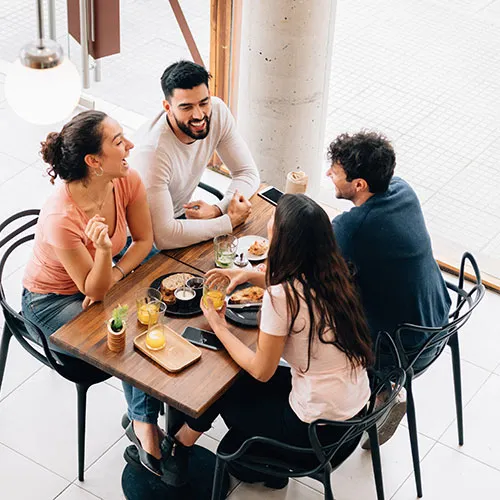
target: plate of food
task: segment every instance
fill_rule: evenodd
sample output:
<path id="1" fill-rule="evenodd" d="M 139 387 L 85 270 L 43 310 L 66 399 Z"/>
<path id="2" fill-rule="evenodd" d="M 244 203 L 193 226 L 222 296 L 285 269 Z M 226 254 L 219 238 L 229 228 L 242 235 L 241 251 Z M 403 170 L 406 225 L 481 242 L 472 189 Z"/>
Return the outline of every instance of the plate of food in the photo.
<path id="1" fill-rule="evenodd" d="M 260 236 L 252 235 L 247 235 L 249 236 L 244 236 L 238 239 L 238 252 L 244 252 L 246 257 L 250 261 L 258 261 L 266 259 L 268 254 L 269 244 L 268 239 Z"/>
<path id="2" fill-rule="evenodd" d="M 186 290 L 182 290 L 182 293 L 176 293 L 176 290 L 181 287 L 185 287 L 186 283 L 190 278 L 203 276 L 192 273 L 168 273 L 157 278 L 151 283 L 150 287 L 159 290 L 162 296 L 162 301 L 167 305 L 165 314 L 171 316 L 182 316 L 187 317 L 197 315 L 202 313 L 199 301 L 196 297 L 196 293 L 193 291 L 192 296 L 187 296 Z"/>
<path id="3" fill-rule="evenodd" d="M 249 283 L 245 283 L 238 286 L 227 299 L 227 304 L 225 316 L 230 321 L 241 326 L 257 327 L 259 322 L 258 317 L 262 304 L 264 289 L 254 286 Z"/>

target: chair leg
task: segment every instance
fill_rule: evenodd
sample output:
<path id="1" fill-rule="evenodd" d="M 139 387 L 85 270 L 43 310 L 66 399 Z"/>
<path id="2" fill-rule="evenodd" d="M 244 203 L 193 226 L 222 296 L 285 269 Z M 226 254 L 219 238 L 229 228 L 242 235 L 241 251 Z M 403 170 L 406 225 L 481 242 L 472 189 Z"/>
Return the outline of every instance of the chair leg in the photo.
<path id="1" fill-rule="evenodd" d="M 5 323 L 3 330 L 3 332 L 0 347 L 0 391 L 2 385 L 3 379 L 7 358 L 10 341 L 12 337 L 12 333 Z"/>
<path id="2" fill-rule="evenodd" d="M 407 395 L 407 415 L 409 432 L 412 455 L 416 486 L 417 491 L 417 495 L 420 499 L 423 496 L 422 489 L 421 473 L 419 457 L 418 442 L 415 407 L 412 389 L 412 383 L 411 379 L 407 379 L 406 387 Z"/>
<path id="3" fill-rule="evenodd" d="M 385 500 L 384 492 L 382 472 L 380 450 L 376 425 L 375 425 L 367 431 L 369 435 L 370 439 L 371 454 L 373 471 L 376 487 L 377 496 L 377 500 Z"/>
<path id="4" fill-rule="evenodd" d="M 455 399 L 457 420 L 458 440 L 461 447 L 464 443 L 463 416 L 462 389 L 461 378 L 460 352 L 457 333 L 450 338 L 448 344 L 451 348 L 452 358 L 453 375 L 454 381 Z"/>
<path id="5" fill-rule="evenodd" d="M 226 469 L 226 462 L 217 455 L 213 484 L 212 491 L 212 495 L 211 500 L 223 500 L 223 482 Z"/>
<path id="6" fill-rule="evenodd" d="M 330 464 L 328 463 L 325 467 L 323 472 L 324 476 L 323 481 L 325 493 L 324 491 L 324 499 L 327 500 L 334 500 L 333 491 L 332 492 L 331 481 L 331 476 L 332 470 Z"/>
<path id="7" fill-rule="evenodd" d="M 77 410 L 78 418 L 77 416 L 78 436 L 78 477 L 79 481 L 84 481 L 85 451 L 85 442 L 86 420 L 86 397 L 89 386 L 85 384 L 76 384 L 78 401 L 77 402 Z"/>

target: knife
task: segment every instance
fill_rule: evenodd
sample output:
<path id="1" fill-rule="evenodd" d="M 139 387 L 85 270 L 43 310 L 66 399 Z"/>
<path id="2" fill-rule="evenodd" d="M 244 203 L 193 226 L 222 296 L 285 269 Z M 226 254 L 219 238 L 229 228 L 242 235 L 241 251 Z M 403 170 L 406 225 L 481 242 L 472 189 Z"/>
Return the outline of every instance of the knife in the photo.
<path id="1" fill-rule="evenodd" d="M 257 309 L 261 307 L 262 306 L 262 302 L 252 303 L 236 304 L 232 304 L 228 302 L 227 304 L 227 308 L 232 309 L 238 309 L 253 308 Z"/>

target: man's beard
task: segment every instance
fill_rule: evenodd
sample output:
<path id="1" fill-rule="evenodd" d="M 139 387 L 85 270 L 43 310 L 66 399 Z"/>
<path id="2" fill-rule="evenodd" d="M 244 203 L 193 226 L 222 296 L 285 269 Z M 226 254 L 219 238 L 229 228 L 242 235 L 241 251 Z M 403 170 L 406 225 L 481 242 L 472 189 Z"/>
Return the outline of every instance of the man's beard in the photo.
<path id="1" fill-rule="evenodd" d="M 206 138 L 209 132 L 210 128 L 210 124 L 211 116 L 205 116 L 204 120 L 206 124 L 205 129 L 199 132 L 192 131 L 189 125 L 191 123 L 194 121 L 196 122 L 198 120 L 190 120 L 188 123 L 180 122 L 174 114 L 174 118 L 179 129 L 185 134 L 192 139 L 197 140 Z"/>

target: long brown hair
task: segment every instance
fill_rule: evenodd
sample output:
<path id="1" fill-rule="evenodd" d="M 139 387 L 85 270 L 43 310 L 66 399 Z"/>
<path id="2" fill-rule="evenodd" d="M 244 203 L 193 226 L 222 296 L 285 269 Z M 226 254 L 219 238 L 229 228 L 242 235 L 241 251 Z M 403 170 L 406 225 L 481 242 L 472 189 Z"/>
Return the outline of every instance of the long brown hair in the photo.
<path id="1" fill-rule="evenodd" d="M 346 355 L 353 368 L 358 366 L 369 367 L 374 360 L 371 344 L 371 339 L 362 307 L 348 268 L 339 251 L 328 215 L 316 202 L 304 195 L 287 195 L 281 196 L 276 209 L 272 239 L 269 250 L 266 280 L 268 286 L 281 284 L 284 288 L 290 322 L 289 335 L 294 333 L 302 297 L 306 304 L 310 319 L 307 372 L 310 364 L 311 349 L 316 335 L 323 344 L 332 343 Z M 327 338 L 327 331 L 333 331 L 334 339 Z"/>

